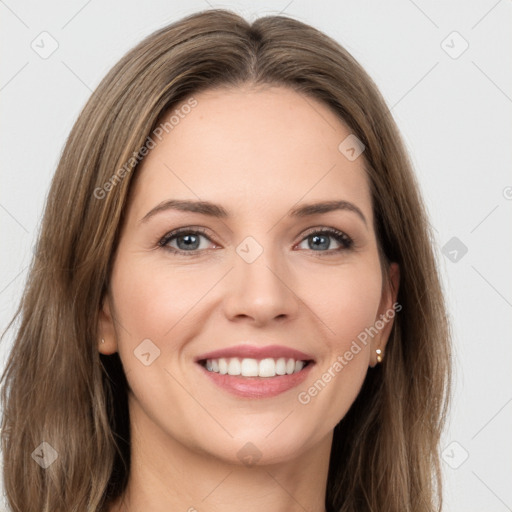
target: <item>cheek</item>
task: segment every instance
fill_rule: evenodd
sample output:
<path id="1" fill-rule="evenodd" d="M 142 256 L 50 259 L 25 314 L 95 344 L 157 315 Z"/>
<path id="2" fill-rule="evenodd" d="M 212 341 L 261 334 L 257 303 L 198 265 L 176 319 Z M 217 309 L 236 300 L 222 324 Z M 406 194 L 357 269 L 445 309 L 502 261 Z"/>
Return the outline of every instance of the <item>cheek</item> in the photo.
<path id="1" fill-rule="evenodd" d="M 112 283 L 118 319 L 135 340 L 140 340 L 146 338 L 160 340 L 173 329 L 179 329 L 178 322 L 191 313 L 196 305 L 215 282 L 215 277 L 212 272 L 206 273 L 184 267 L 171 269 L 163 263 L 149 263 L 141 257 L 122 262 L 117 266 L 112 277 Z"/>
<path id="2" fill-rule="evenodd" d="M 380 303 L 382 281 L 380 265 L 374 263 L 344 268 L 333 274 L 329 285 L 322 283 L 315 295 L 313 288 L 309 295 L 316 305 L 310 304 L 327 329 L 323 330 L 326 334 L 321 338 L 323 355 L 317 371 L 301 390 L 297 400 L 305 406 L 313 418 L 324 417 L 326 427 L 333 428 L 346 413 L 358 394 L 368 369 L 371 339 L 365 330 L 374 325 L 377 318 Z"/>
<path id="3" fill-rule="evenodd" d="M 380 304 L 382 287 L 380 265 L 373 263 L 372 264 L 348 266 L 330 274 L 329 278 L 313 281 L 305 288 L 303 293 L 312 309 L 322 321 L 331 352 L 335 349 L 344 351 L 359 334 L 375 322 Z"/>

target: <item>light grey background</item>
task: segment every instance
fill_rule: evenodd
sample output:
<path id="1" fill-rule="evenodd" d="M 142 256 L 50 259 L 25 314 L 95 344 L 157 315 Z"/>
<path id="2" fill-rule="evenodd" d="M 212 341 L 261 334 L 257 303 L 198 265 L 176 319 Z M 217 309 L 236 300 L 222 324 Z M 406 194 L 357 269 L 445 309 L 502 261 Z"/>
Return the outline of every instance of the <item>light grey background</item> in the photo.
<path id="1" fill-rule="evenodd" d="M 127 50 L 151 32 L 190 13 L 212 7 L 229 7 L 251 20 L 262 15 L 281 12 L 318 27 L 344 45 L 373 77 L 389 105 L 408 146 L 437 235 L 437 245 L 454 330 L 456 375 L 453 407 L 443 443 L 446 511 L 460 512 L 500 512 L 512 509 L 512 387 L 510 382 L 512 310 L 512 181 L 510 148 L 512 140 L 512 1 L 506 0 L 435 2 L 404 0 L 387 1 L 314 1 L 293 0 L 252 2 L 172 1 L 167 0 L 102 2 L 98 0 L 36 1 L 0 0 L 0 43 L 1 165 L 0 214 L 1 231 L 0 302 L 0 326 L 4 329 L 20 298 L 46 194 L 64 142 L 78 113 L 105 73 Z M 9 334 L 0 347 L 2 368 L 13 337 Z M 53 44 L 59 47 L 48 57 Z"/>

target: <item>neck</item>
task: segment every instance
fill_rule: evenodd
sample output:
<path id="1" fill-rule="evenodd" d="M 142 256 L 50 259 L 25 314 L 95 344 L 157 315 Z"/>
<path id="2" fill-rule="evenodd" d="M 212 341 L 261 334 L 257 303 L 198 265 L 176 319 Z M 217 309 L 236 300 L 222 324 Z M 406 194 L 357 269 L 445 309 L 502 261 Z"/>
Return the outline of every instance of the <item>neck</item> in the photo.
<path id="1" fill-rule="evenodd" d="M 306 510 L 313 512 L 324 512 L 327 477 L 332 435 L 324 439 L 320 443 L 284 462 L 265 465 L 248 465 L 223 460 L 206 453 L 195 451 L 164 432 L 147 417 L 136 405 L 130 408 L 131 436 L 131 455 L 130 474 L 126 491 L 112 506 L 109 512 L 132 512 L 140 510 L 151 512 L 165 512 L 172 510 L 195 512 L 210 510 L 257 512 L 302 512 Z"/>

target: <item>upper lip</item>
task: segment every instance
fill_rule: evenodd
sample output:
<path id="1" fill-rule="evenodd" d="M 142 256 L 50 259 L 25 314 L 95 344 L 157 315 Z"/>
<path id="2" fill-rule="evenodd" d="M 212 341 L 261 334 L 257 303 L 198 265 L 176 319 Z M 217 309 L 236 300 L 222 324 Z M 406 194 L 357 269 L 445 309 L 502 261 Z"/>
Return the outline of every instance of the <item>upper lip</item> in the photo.
<path id="1" fill-rule="evenodd" d="M 296 360 L 309 361 L 315 360 L 312 356 L 294 348 L 278 345 L 268 345 L 264 346 L 248 344 L 241 344 L 234 346 L 220 349 L 206 353 L 196 357 L 195 361 L 198 362 L 209 359 L 232 358 L 232 357 L 261 359 L 270 358 L 278 359 L 279 358 L 291 358 Z"/>

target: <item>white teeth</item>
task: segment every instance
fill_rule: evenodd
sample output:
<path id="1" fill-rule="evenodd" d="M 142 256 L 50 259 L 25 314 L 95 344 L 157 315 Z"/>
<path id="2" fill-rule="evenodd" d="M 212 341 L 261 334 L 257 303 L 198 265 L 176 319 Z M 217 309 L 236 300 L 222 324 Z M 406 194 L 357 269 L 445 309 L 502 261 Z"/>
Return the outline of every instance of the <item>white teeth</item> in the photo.
<path id="1" fill-rule="evenodd" d="M 240 375 L 241 373 L 241 364 L 238 358 L 232 358 L 229 360 L 228 367 L 228 374 L 233 376 Z"/>
<path id="2" fill-rule="evenodd" d="M 228 366 L 227 362 L 225 358 L 220 358 L 219 361 L 218 366 L 219 364 L 219 373 L 222 374 L 227 374 L 228 370 Z"/>
<path id="3" fill-rule="evenodd" d="M 262 377 L 274 377 L 276 373 L 275 370 L 275 361 L 270 358 L 266 358 L 268 359 L 264 359 L 259 362 L 259 376 Z"/>
<path id="4" fill-rule="evenodd" d="M 277 359 L 269 358 L 258 360 L 251 358 L 244 358 L 241 360 L 238 358 L 222 358 L 218 359 L 210 359 L 206 360 L 206 370 L 224 375 L 227 374 L 234 376 L 240 375 L 246 377 L 273 377 L 277 375 L 290 375 L 298 372 L 302 370 L 305 364 L 303 361 L 299 360 L 280 358 Z"/>
<path id="5" fill-rule="evenodd" d="M 276 363 L 276 374 L 281 375 L 285 375 L 286 373 L 286 362 L 284 358 L 279 358 Z"/>
<path id="6" fill-rule="evenodd" d="M 241 375 L 244 376 L 258 376 L 259 374 L 259 365 L 257 360 L 246 358 L 242 360 L 241 365 Z"/>

